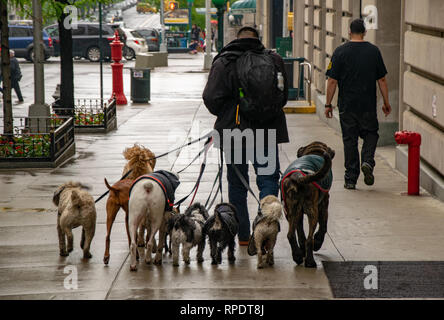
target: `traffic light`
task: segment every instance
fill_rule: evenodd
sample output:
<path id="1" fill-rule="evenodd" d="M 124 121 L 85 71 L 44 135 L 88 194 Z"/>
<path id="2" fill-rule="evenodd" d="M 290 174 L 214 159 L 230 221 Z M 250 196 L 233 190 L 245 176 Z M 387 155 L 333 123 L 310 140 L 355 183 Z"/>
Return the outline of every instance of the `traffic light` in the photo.
<path id="1" fill-rule="evenodd" d="M 169 10 L 173 11 L 179 7 L 179 3 L 176 1 L 170 1 L 168 5 Z"/>

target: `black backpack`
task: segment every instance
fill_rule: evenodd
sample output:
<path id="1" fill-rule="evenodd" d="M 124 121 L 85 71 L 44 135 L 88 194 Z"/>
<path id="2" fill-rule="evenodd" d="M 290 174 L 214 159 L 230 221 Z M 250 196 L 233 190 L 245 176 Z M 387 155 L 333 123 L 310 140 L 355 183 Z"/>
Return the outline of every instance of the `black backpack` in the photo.
<path id="1" fill-rule="evenodd" d="M 249 50 L 244 52 L 227 52 L 227 54 L 232 54 L 237 56 L 235 69 L 237 74 L 239 89 L 239 111 L 242 116 L 257 123 L 265 123 L 270 121 L 280 114 L 285 102 L 285 91 L 278 88 L 278 72 L 282 72 L 275 63 L 271 50 L 265 50 L 261 51 L 253 50 Z"/>

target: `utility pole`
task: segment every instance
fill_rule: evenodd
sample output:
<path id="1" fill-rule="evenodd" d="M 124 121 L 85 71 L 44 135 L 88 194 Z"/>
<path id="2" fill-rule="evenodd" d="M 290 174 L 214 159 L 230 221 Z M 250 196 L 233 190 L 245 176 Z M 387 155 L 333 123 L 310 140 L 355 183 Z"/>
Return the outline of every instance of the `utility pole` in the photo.
<path id="1" fill-rule="evenodd" d="M 204 69 L 208 71 L 211 67 L 212 61 L 213 60 L 211 50 L 212 46 L 211 31 L 211 0 L 206 0 L 206 40 L 205 38 L 206 44 L 206 51 L 204 57 Z"/>
<path id="2" fill-rule="evenodd" d="M 160 10 L 160 14 L 161 32 L 161 37 L 160 52 L 167 52 L 167 43 L 166 39 L 165 22 L 164 18 L 165 8 L 164 0 L 161 0 L 160 3 L 161 8 Z"/>
<path id="3" fill-rule="evenodd" d="M 30 120 L 31 132 L 47 132 L 50 113 L 49 105 L 45 104 L 44 77 L 44 68 L 43 64 L 44 56 L 42 30 L 42 5 L 40 0 L 32 0 L 33 18 L 33 27 L 34 45 L 33 49 L 34 75 L 34 104 L 30 105 L 28 113 Z M 37 119 L 31 119 L 33 118 L 39 118 Z M 49 117 L 45 119 L 44 117 Z"/>

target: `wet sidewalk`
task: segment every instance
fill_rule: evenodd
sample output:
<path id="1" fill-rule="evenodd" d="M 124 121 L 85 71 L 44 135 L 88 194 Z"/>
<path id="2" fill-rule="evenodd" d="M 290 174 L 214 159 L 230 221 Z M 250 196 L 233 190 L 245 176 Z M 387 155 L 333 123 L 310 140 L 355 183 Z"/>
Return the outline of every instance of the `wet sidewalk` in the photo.
<path id="1" fill-rule="evenodd" d="M 211 129 L 214 118 L 206 109 L 200 98 L 208 74 L 201 72 L 203 56 L 171 55 L 168 68 L 157 68 L 152 74 L 152 100 L 150 104 L 132 104 L 118 107 L 118 130 L 105 134 L 82 134 L 76 136 L 76 157 L 58 169 L 0 170 L 0 299 L 332 299 L 332 294 L 320 261 L 443 260 L 444 256 L 441 243 L 444 239 L 444 205 L 424 192 L 419 198 L 401 195 L 406 189 L 406 178 L 393 169 L 390 164 L 394 149 L 381 149 L 377 156 L 376 183 L 373 187 L 365 186 L 361 177 L 356 191 L 343 190 L 343 154 L 341 137 L 318 119 L 316 115 L 287 115 L 291 143 L 282 146 L 280 155 L 282 170 L 295 159 L 298 148 L 313 141 L 323 141 L 336 151 L 333 167 L 334 180 L 329 211 L 328 235 L 323 247 L 315 256 L 318 269 L 308 269 L 294 264 L 286 235 L 289 226 L 283 218 L 275 252 L 275 267 L 256 270 L 256 257 L 249 257 L 245 248 L 236 248 L 236 264 L 229 265 L 225 254 L 222 265 L 212 267 L 207 246 L 204 254 L 205 262 L 200 265 L 196 262 L 194 248 L 190 266 L 173 267 L 171 256 L 165 256 L 161 267 L 144 264 L 142 258 L 137 272 L 130 272 L 123 210 L 117 215 L 111 238 L 111 256 L 109 265 L 103 265 L 106 228 L 105 198 L 97 204 L 97 227 L 91 250 L 93 258 L 88 261 L 83 260 L 79 245 L 80 227 L 74 230 L 74 250 L 66 259 L 59 256 L 55 206 L 51 202 L 54 189 L 60 184 L 70 180 L 89 184 L 92 188 L 91 192 L 95 199 L 107 190 L 103 182 L 105 176 L 111 184 L 119 179 L 125 162 L 121 151 L 137 142 L 160 154 L 201 135 Z M 158 160 L 156 168 L 177 171 L 185 166 L 199 150 L 199 145 Z M 198 201 L 205 202 L 217 171 L 217 151 L 213 150 L 197 196 Z M 199 164 L 195 163 L 180 176 L 181 182 L 176 195 L 177 200 L 190 191 L 198 174 Z M 64 281 L 68 274 L 63 272 L 67 266 L 74 267 L 78 277 L 78 289 L 65 290 Z M 252 221 L 257 205 L 250 195 L 249 205 Z M 129 71 L 125 77 L 125 92 L 129 92 Z M 255 192 L 254 173 L 250 168 L 251 181 Z M 224 183 L 225 199 L 227 187 Z"/>

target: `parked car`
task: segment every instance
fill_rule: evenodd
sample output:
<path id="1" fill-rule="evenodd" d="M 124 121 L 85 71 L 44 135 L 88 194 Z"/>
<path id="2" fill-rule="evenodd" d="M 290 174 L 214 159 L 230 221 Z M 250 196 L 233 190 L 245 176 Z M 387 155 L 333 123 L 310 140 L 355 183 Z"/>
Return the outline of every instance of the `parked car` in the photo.
<path id="1" fill-rule="evenodd" d="M 102 38 L 99 37 L 99 23 L 93 23 L 79 22 L 76 29 L 72 29 L 73 47 L 72 49 L 74 57 L 86 58 L 93 62 L 96 62 L 100 60 L 100 43 L 102 46 L 104 60 L 109 60 L 111 56 L 111 50 L 110 43 L 114 37 L 114 30 L 109 24 L 102 24 Z M 54 56 L 60 56 L 60 45 L 58 29 L 57 25 L 52 25 L 44 28 L 48 32 L 54 40 Z"/>
<path id="2" fill-rule="evenodd" d="M 15 51 L 15 56 L 19 58 L 24 58 L 29 61 L 33 61 L 34 53 L 34 47 L 33 26 L 25 24 L 14 24 L 9 26 L 9 48 Z M 53 40 L 48 34 L 47 32 L 43 31 L 44 55 L 45 60 L 54 55 Z"/>
<path id="3" fill-rule="evenodd" d="M 159 51 L 160 43 L 160 37 L 159 33 L 156 29 L 150 28 L 145 28 L 143 29 L 138 29 L 136 30 L 140 35 L 144 37 L 147 43 L 149 51 Z"/>
<path id="4" fill-rule="evenodd" d="M 145 39 L 136 30 L 132 29 L 130 29 L 122 28 L 126 36 L 126 46 L 125 46 L 123 51 L 123 55 L 126 60 L 131 60 L 135 58 L 137 53 L 141 53 L 148 52 L 148 47 Z"/>

